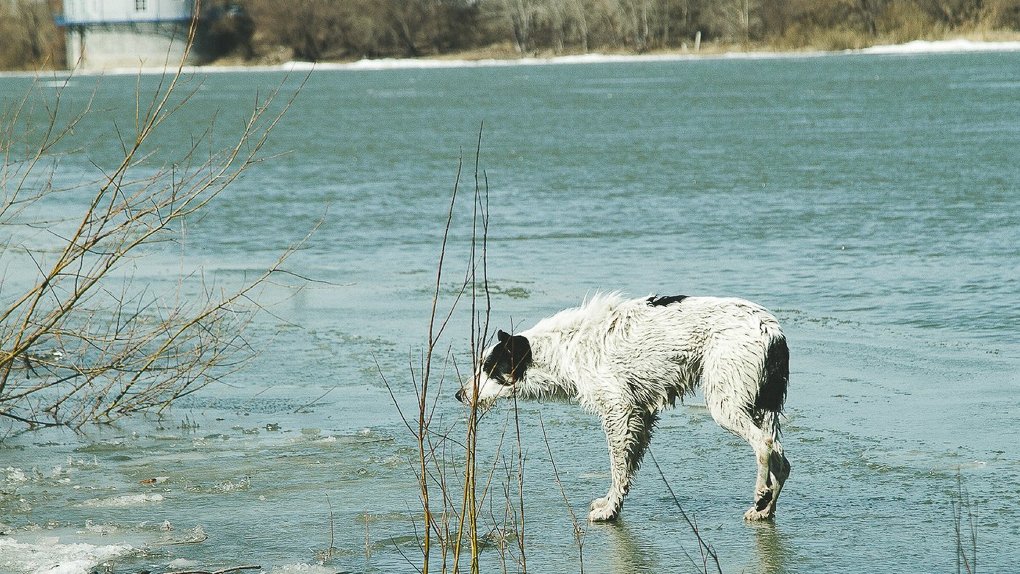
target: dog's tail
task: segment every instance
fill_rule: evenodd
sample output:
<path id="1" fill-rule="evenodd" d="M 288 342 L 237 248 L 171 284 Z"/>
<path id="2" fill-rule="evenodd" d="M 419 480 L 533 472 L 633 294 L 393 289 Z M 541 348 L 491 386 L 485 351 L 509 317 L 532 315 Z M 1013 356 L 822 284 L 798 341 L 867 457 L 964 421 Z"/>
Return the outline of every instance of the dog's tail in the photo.
<path id="1" fill-rule="evenodd" d="M 761 420 L 768 420 L 773 423 L 774 431 L 778 434 L 778 415 L 782 412 L 786 397 L 789 378 L 789 350 L 785 337 L 780 333 L 774 333 L 766 350 L 764 359 L 763 380 L 759 386 L 758 394 L 755 400 L 755 408 Z"/>

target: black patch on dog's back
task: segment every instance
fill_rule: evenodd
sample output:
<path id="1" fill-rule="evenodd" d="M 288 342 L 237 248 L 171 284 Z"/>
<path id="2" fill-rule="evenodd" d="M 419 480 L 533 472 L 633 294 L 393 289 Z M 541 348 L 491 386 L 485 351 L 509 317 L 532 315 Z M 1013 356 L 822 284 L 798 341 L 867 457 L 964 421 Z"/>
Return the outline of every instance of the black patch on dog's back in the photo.
<path id="1" fill-rule="evenodd" d="M 501 384 L 505 385 L 512 384 L 521 378 L 532 361 L 532 354 L 530 344 L 527 338 L 521 335 L 510 335 L 500 329 L 497 334 L 498 342 L 484 359 L 482 365 L 482 369 L 484 373 Z"/>
<path id="2" fill-rule="evenodd" d="M 680 302 L 687 298 L 687 295 L 677 295 L 675 296 L 652 296 L 647 299 L 647 304 L 650 306 L 666 306 Z"/>

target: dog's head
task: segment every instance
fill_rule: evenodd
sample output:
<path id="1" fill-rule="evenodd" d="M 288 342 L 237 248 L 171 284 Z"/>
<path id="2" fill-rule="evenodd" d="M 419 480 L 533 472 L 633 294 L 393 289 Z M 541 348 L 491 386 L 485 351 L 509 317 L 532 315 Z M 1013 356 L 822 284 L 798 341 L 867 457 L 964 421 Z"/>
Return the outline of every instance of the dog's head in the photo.
<path id="1" fill-rule="evenodd" d="M 515 391 L 515 385 L 523 378 L 528 367 L 532 361 L 532 353 L 529 340 L 521 335 L 511 335 L 501 330 L 497 334 L 497 343 L 483 352 L 478 369 L 473 378 L 465 382 L 464 386 L 456 393 L 456 398 L 466 404 L 471 404 L 475 399 L 475 388 L 477 388 L 477 403 L 482 404 L 490 404 L 499 398 L 512 395 Z"/>

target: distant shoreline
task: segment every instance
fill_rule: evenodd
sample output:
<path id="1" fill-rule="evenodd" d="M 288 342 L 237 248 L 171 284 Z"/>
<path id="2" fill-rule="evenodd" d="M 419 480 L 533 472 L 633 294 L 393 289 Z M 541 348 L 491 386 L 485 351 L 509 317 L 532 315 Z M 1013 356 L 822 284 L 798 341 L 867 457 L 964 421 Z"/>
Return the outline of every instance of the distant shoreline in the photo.
<path id="1" fill-rule="evenodd" d="M 746 50 L 690 52 L 667 52 L 648 54 L 608 54 L 596 53 L 555 56 L 524 56 L 516 58 L 468 58 L 455 56 L 432 58 L 395 58 L 365 59 L 348 62 L 315 62 L 291 61 L 278 64 L 226 64 L 190 65 L 183 68 L 186 73 L 272 72 L 307 71 L 372 71 L 406 69 L 437 69 L 584 64 L 605 63 L 691 61 L 729 59 L 773 59 L 822 57 L 836 55 L 904 55 L 1020 52 L 1020 41 L 989 41 L 961 39 L 930 41 L 918 40 L 900 44 L 877 45 L 865 48 L 831 51 L 814 50 L 792 51 Z M 0 77 L 23 77 L 60 79 L 72 76 L 113 76 L 117 75 L 158 74 L 176 69 L 171 68 L 114 68 L 101 71 L 76 72 L 72 73 L 67 70 L 47 70 L 34 72 L 18 71 L 0 71 Z"/>

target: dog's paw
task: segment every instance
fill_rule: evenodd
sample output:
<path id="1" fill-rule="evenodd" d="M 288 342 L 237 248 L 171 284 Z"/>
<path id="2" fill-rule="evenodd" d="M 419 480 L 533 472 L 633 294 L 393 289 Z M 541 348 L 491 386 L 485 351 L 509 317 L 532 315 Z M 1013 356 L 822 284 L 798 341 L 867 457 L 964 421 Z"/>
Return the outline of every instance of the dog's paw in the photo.
<path id="1" fill-rule="evenodd" d="M 607 497 L 594 499 L 590 505 L 590 511 L 587 518 L 591 522 L 606 522 L 616 520 L 620 512 L 620 506 L 611 504 Z"/>
<path id="2" fill-rule="evenodd" d="M 756 505 L 747 510 L 744 515 L 744 520 L 753 522 L 770 521 L 774 519 L 774 507 L 768 506 L 760 510 Z"/>
<path id="3" fill-rule="evenodd" d="M 618 510 L 608 506 L 598 509 L 594 509 L 589 512 L 588 518 L 589 522 L 608 522 L 615 521 L 618 517 Z"/>

